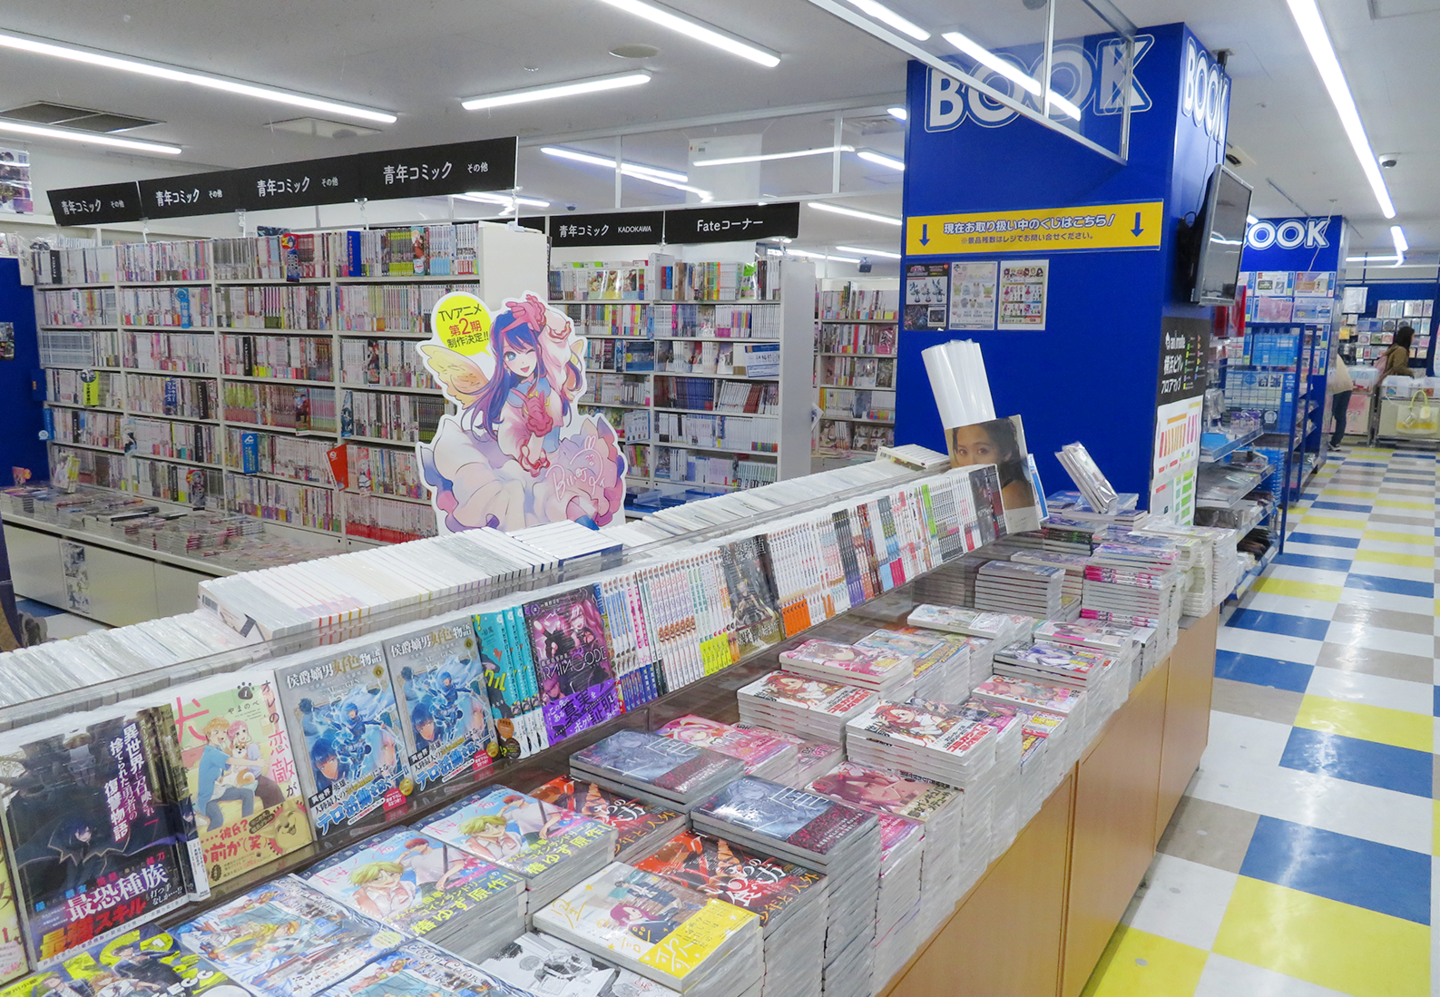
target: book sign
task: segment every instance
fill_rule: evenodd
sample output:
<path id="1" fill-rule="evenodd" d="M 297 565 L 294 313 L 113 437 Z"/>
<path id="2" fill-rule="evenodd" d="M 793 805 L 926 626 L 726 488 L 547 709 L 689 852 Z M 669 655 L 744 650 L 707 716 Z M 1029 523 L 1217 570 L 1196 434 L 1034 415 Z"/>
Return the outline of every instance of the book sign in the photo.
<path id="1" fill-rule="evenodd" d="M 432 441 L 416 445 L 440 533 L 492 527 L 507 531 L 569 519 L 593 527 L 606 525 L 623 512 L 625 461 L 616 431 L 602 415 L 581 415 L 575 406 L 586 390 L 585 339 L 577 335 L 572 320 L 532 293 L 506 301 L 498 312 L 470 293 L 453 292 L 442 297 L 432 309 L 432 338 L 420 346 L 423 362 L 459 413 L 443 415 Z"/>

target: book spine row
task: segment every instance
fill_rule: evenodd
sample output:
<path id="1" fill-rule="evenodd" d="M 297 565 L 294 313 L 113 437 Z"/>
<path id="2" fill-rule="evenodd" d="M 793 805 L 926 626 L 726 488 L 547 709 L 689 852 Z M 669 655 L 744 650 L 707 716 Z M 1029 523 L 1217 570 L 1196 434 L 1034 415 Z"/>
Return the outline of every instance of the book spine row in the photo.
<path id="1" fill-rule="evenodd" d="M 221 337 L 223 372 L 229 375 L 297 380 L 333 381 L 333 341 L 327 337 L 265 336 L 226 335 Z"/>

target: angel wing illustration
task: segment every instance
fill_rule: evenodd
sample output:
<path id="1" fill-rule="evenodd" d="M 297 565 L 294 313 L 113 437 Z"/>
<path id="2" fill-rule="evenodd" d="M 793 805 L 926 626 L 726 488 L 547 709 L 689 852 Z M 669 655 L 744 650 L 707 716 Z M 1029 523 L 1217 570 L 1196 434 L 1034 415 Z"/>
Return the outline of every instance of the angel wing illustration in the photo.
<path id="1" fill-rule="evenodd" d="M 420 350 L 427 356 L 431 370 L 444 387 L 448 396 L 464 409 L 479 400 L 480 392 L 489 380 L 488 375 L 475 361 L 443 346 L 428 343 L 420 345 Z"/>

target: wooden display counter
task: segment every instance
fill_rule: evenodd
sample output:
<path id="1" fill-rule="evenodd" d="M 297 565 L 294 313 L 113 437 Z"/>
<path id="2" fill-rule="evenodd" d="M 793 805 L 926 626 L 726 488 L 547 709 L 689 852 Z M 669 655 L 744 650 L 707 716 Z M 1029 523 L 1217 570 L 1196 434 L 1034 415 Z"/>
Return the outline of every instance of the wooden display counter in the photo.
<path id="1" fill-rule="evenodd" d="M 1173 653 L 1139 682 L 1126 704 L 1112 716 L 1073 769 L 1015 841 L 962 900 L 952 915 L 880 994 L 885 997 L 1075 997 L 1081 992 L 1147 869 L 1157 843 L 1199 762 L 1207 740 L 1219 610 L 1183 629 Z"/>

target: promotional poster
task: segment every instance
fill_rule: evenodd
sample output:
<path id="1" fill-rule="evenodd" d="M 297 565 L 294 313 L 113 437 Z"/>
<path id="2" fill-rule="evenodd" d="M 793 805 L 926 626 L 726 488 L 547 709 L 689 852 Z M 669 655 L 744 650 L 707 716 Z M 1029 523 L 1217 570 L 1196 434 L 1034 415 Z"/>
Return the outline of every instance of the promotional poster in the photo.
<path id="1" fill-rule="evenodd" d="M 533 294 L 507 302 L 497 314 L 472 294 L 454 291 L 439 299 L 432 312 L 433 339 L 421 345 L 425 365 L 460 412 L 442 417 L 432 442 L 417 445 L 441 533 L 491 526 L 506 531 L 563 520 L 602 527 L 623 513 L 625 461 L 615 430 L 603 416 L 581 415 L 575 405 L 586 390 L 585 339 L 576 334 L 572 320 Z"/>

